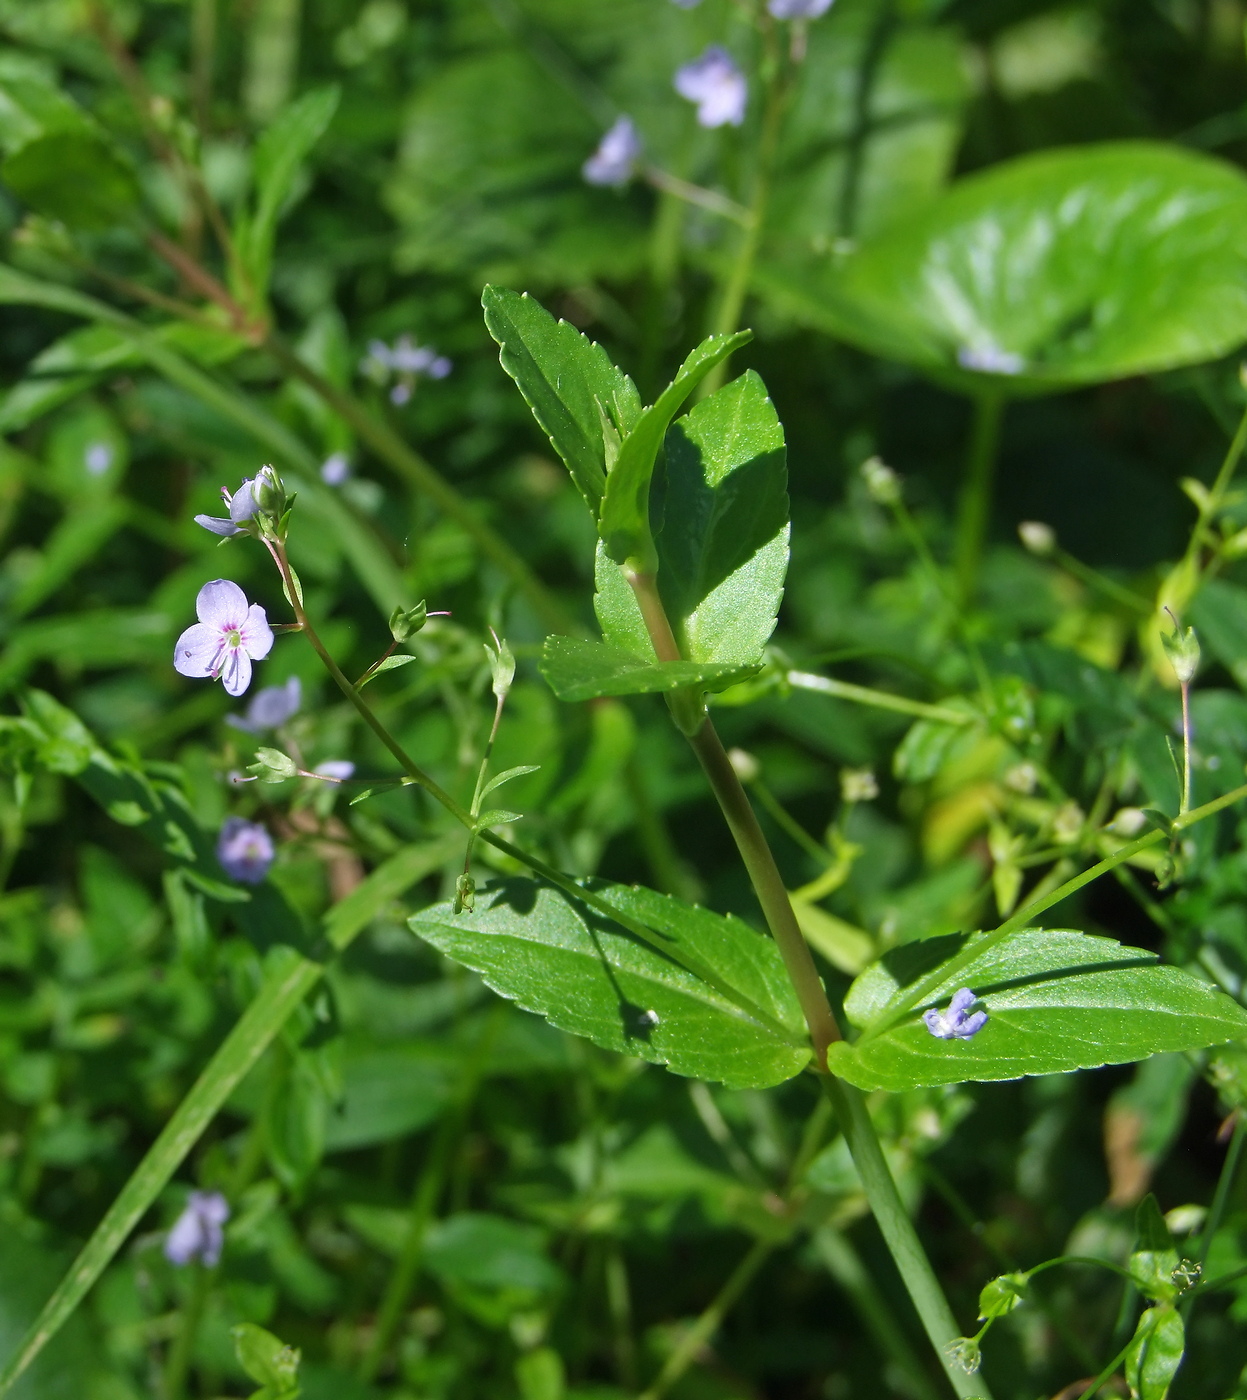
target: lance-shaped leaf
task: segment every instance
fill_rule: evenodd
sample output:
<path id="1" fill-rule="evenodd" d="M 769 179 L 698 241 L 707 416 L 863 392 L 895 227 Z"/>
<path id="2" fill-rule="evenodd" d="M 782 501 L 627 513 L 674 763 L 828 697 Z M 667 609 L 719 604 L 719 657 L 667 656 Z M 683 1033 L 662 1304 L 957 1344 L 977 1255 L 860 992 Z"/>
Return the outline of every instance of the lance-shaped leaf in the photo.
<path id="1" fill-rule="evenodd" d="M 587 888 L 626 919 L 652 930 L 650 942 L 557 888 L 529 879 L 513 879 L 478 890 L 474 913 L 455 916 L 449 902 L 424 911 L 411 919 L 411 929 L 442 952 L 478 972 L 495 991 L 564 1030 L 586 1037 L 607 1048 L 665 1065 L 680 1074 L 719 1081 L 736 1088 L 772 1086 L 797 1074 L 809 1059 L 799 1007 L 774 943 L 736 918 L 721 916 L 646 889 L 590 881 Z M 706 978 L 690 970 L 691 965 L 705 969 Z"/>
<path id="2" fill-rule="evenodd" d="M 604 350 L 566 322 L 556 321 L 535 299 L 500 287 L 486 286 L 482 297 L 486 326 L 500 348 L 500 363 L 516 384 L 537 421 L 568 468 L 574 482 L 597 519 L 606 483 L 606 471 L 614 465 L 621 441 L 632 430 L 641 414 L 641 400 L 631 379 L 612 363 Z"/>
<path id="3" fill-rule="evenodd" d="M 1247 1010 L 1208 984 L 1175 967 L 1160 964 L 1151 952 L 1069 930 L 1021 930 L 989 949 L 936 988 L 928 999 L 892 1021 L 907 990 L 966 946 L 961 934 L 901 946 L 867 969 L 853 985 L 845 1001 L 846 1016 L 864 1032 L 856 1043 L 833 1045 L 830 1061 L 835 1072 L 862 1088 L 898 1090 L 962 1082 L 999 1080 L 1135 1061 L 1160 1051 L 1190 1051 L 1247 1036 Z M 944 1040 L 930 1033 L 920 1016 L 930 1006 L 943 1010 L 956 990 L 970 988 L 989 1017 L 985 1026 L 970 1038 Z"/>
<path id="4" fill-rule="evenodd" d="M 1182 1361 L 1185 1347 L 1184 1326 L 1181 1314 L 1168 1305 L 1147 1309 L 1141 1315 L 1125 1361 L 1124 1370 L 1133 1396 L 1140 1400 L 1166 1400 L 1171 1384 Z"/>
<path id="5" fill-rule="evenodd" d="M 609 471 L 599 517 L 599 533 L 609 557 L 618 564 L 635 559 L 647 571 L 658 566 L 650 531 L 649 510 L 650 486 L 660 448 L 671 421 L 700 382 L 717 365 L 753 337 L 751 331 L 742 331 L 729 335 L 721 334 L 708 337 L 685 359 L 676 376 L 651 407 L 645 409 L 620 447 L 617 461 Z"/>
<path id="6" fill-rule="evenodd" d="M 552 637 L 547 639 L 540 664 L 542 674 L 556 695 L 563 701 L 581 701 L 607 696 L 661 693 L 694 686 L 703 691 L 720 691 L 756 673 L 757 664 L 747 666 L 706 664 L 688 661 L 661 662 L 641 659 L 629 652 L 609 644 L 579 639 Z"/>
<path id="7" fill-rule="evenodd" d="M 249 284 L 240 291 L 262 296 L 269 283 L 277 225 L 289 206 L 303 162 L 326 131 L 338 107 L 341 91 L 335 84 L 306 93 L 284 109 L 258 139 L 251 163 L 256 195 L 254 212 L 240 211 L 235 225 L 235 241 Z"/>

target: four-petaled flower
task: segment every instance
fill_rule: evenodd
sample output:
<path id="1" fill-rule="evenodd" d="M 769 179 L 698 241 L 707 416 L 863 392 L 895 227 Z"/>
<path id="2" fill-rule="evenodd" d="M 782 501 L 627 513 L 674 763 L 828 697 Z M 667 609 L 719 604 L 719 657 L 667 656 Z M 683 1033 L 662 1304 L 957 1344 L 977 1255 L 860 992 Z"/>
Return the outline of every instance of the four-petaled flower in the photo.
<path id="1" fill-rule="evenodd" d="M 174 667 L 180 674 L 193 678 L 220 678 L 228 695 L 237 696 L 246 691 L 252 678 L 252 660 L 267 657 L 274 639 L 263 608 L 256 604 L 249 605 L 243 591 L 234 582 L 218 579 L 204 585 L 197 595 L 196 610 L 199 621 L 181 634 L 175 646 Z"/>
<path id="2" fill-rule="evenodd" d="M 233 715 L 226 716 L 226 723 L 235 728 L 252 733 L 278 728 L 289 720 L 299 710 L 301 701 L 301 683 L 298 677 L 292 677 L 282 686 L 266 687 L 258 692 L 248 704 L 245 717 Z"/>
<path id="3" fill-rule="evenodd" d="M 782 20 L 813 19 L 819 17 L 831 7 L 833 0 L 770 0 L 768 7 L 769 12 L 774 18 Z"/>
<path id="4" fill-rule="evenodd" d="M 602 138 L 595 152 L 582 165 L 582 176 L 590 185 L 621 188 L 631 180 L 643 150 L 643 145 L 632 119 L 625 115 L 619 117 Z"/>
<path id="5" fill-rule="evenodd" d="M 963 987 L 954 994 L 946 1012 L 942 1013 L 933 1008 L 924 1013 L 923 1020 L 930 1033 L 940 1039 L 968 1039 L 977 1034 L 988 1021 L 987 1011 L 981 1010 L 967 1015 L 977 999 L 973 991 Z"/>
<path id="6" fill-rule="evenodd" d="M 230 878 L 248 884 L 259 884 L 264 880 L 274 860 L 275 852 L 272 837 L 264 825 L 237 816 L 228 818 L 222 826 L 217 845 L 217 860 Z"/>
<path id="7" fill-rule="evenodd" d="M 207 1267 L 214 1267 L 219 1261 L 224 1241 L 223 1228 L 230 1215 L 230 1208 L 224 1196 L 218 1192 L 192 1191 L 186 1206 L 166 1237 L 163 1249 L 166 1258 L 176 1266 L 183 1267 L 196 1260 Z"/>
<path id="8" fill-rule="evenodd" d="M 194 521 L 214 534 L 230 537 L 247 532 L 244 523 L 255 516 L 259 507 L 254 495 L 254 479 L 248 479 L 243 482 L 238 491 L 232 494 L 225 488 L 221 487 L 221 494 L 229 514 L 228 518 L 213 517 L 204 514 L 194 516 Z"/>
<path id="9" fill-rule="evenodd" d="M 698 58 L 678 68 L 673 84 L 678 94 L 697 105 L 697 121 L 703 128 L 714 128 L 726 125 L 740 126 L 743 121 L 747 97 L 747 83 L 744 75 L 726 50 L 713 44 Z"/>

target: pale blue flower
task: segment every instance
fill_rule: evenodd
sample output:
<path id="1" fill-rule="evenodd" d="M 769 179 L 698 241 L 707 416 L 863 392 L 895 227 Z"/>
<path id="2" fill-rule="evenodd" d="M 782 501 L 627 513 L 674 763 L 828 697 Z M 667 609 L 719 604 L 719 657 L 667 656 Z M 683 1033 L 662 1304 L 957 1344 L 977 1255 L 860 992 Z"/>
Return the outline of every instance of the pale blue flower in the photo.
<path id="1" fill-rule="evenodd" d="M 217 856 L 220 864 L 230 878 L 248 884 L 259 884 L 264 880 L 276 855 L 271 835 L 265 826 L 239 817 L 229 817 L 222 826 L 217 845 Z"/>
<path id="2" fill-rule="evenodd" d="M 95 442 L 88 447 L 84 455 L 84 464 L 88 473 L 93 476 L 100 476 L 106 473 L 114 461 L 114 450 L 107 442 Z"/>
<path id="3" fill-rule="evenodd" d="M 255 479 L 245 479 L 236 493 L 231 494 L 226 488 L 221 488 L 221 494 L 229 513 L 228 518 L 213 517 L 201 514 L 194 517 L 195 522 L 211 532 L 226 537 L 230 537 L 249 532 L 244 524 L 257 514 L 259 506 L 255 496 Z"/>
<path id="4" fill-rule="evenodd" d="M 205 584 L 200 590 L 196 602 L 198 622 L 183 632 L 175 645 L 174 667 L 183 676 L 201 679 L 221 679 L 228 695 L 237 696 L 246 691 L 252 678 L 252 660 L 268 656 L 274 640 L 264 609 L 257 604 L 249 604 L 241 588 L 231 581 L 220 579 Z"/>
<path id="5" fill-rule="evenodd" d="M 967 1014 L 978 998 L 969 988 L 962 988 L 954 994 L 946 1012 L 942 1013 L 933 1008 L 924 1013 L 923 1020 L 930 1033 L 940 1039 L 968 1039 L 977 1034 L 988 1021 L 987 1011 L 981 1010 Z"/>
<path id="6" fill-rule="evenodd" d="M 747 98 L 747 83 L 744 75 L 726 50 L 713 44 L 698 58 L 678 69 L 673 82 L 677 93 L 698 106 L 697 122 L 707 129 L 728 125 L 739 126 L 743 122 Z"/>
<path id="7" fill-rule="evenodd" d="M 186 1206 L 166 1237 L 163 1249 L 166 1258 L 176 1266 L 183 1267 L 195 1260 L 207 1267 L 214 1267 L 219 1261 L 224 1241 L 223 1228 L 230 1215 L 230 1208 L 224 1196 L 218 1192 L 192 1191 Z"/>
<path id="8" fill-rule="evenodd" d="M 361 366 L 361 370 L 379 383 L 387 383 L 392 373 L 398 376 L 398 383 L 390 390 L 390 400 L 397 405 L 405 404 L 412 396 L 417 378 L 421 376 L 436 380 L 445 379 L 452 371 L 454 362 L 431 347 L 416 345 L 410 335 L 404 334 L 391 346 L 378 339 L 369 342 L 368 354 Z"/>
<path id="9" fill-rule="evenodd" d="M 774 18 L 782 20 L 813 19 L 819 17 L 831 7 L 833 0 L 770 0 L 768 7 L 769 12 Z"/>
<path id="10" fill-rule="evenodd" d="M 350 464 L 345 452 L 335 452 L 324 461 L 320 469 L 320 474 L 323 481 L 332 486 L 340 486 L 347 480 L 350 474 Z"/>
<path id="11" fill-rule="evenodd" d="M 257 693 L 249 703 L 245 717 L 233 715 L 226 716 L 226 723 L 235 728 L 251 733 L 259 733 L 265 730 L 277 728 L 288 721 L 299 710 L 301 701 L 301 683 L 298 677 L 291 677 L 284 685 L 264 688 Z"/>
<path id="12" fill-rule="evenodd" d="M 621 188 L 631 180 L 643 150 L 643 144 L 630 117 L 625 115 L 619 117 L 602 138 L 596 150 L 582 166 L 582 176 L 590 185 Z"/>

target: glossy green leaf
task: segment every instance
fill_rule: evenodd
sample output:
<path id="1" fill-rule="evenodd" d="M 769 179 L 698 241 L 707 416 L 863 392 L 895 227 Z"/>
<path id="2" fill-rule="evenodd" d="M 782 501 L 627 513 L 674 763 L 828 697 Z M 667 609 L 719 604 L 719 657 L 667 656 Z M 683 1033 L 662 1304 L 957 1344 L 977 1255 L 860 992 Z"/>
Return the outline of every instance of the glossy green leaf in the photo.
<path id="1" fill-rule="evenodd" d="M 324 1143 L 327 1151 L 353 1150 L 403 1138 L 435 1120 L 452 1101 L 459 1078 L 458 1068 L 451 1057 L 434 1054 L 428 1045 L 410 1042 L 380 1045 L 348 1036 L 341 1049 L 342 1098 L 326 1115 Z"/>
<path id="2" fill-rule="evenodd" d="M 1027 1274 L 1015 1272 L 999 1276 L 989 1282 L 980 1292 L 978 1319 L 984 1321 L 1006 1315 L 1014 1309 L 1025 1299 L 1028 1282 Z"/>
<path id="3" fill-rule="evenodd" d="M 1139 1320 L 1125 1363 L 1125 1374 L 1135 1400 L 1165 1400 L 1183 1357 L 1185 1344 L 1184 1327 L 1181 1315 L 1169 1305 L 1145 1309 Z"/>
<path id="4" fill-rule="evenodd" d="M 707 338 L 686 358 L 675 377 L 653 405 L 645 409 L 621 445 L 617 459 L 609 471 L 600 510 L 599 533 L 608 556 L 618 564 L 635 559 L 647 572 L 658 566 L 650 531 L 650 489 L 658 454 L 671 421 L 706 374 L 752 338 L 752 332 L 742 331 L 730 335 L 718 334 Z"/>
<path id="5" fill-rule="evenodd" d="M 724 917 L 648 890 L 591 882 L 587 887 L 628 919 L 646 925 L 671 956 L 559 890 L 530 880 L 515 878 L 477 891 L 475 913 L 455 916 L 447 903 L 419 913 L 410 922 L 413 930 L 444 953 L 478 972 L 495 991 L 557 1026 L 613 1050 L 662 1064 L 683 1075 L 721 1081 L 732 1087 L 762 1087 L 788 1080 L 809 1061 L 799 1008 L 774 943 L 733 916 Z M 732 999 L 681 964 L 706 967 Z M 759 1016 L 746 1015 L 738 1001 L 757 1004 Z"/>
<path id="6" fill-rule="evenodd" d="M 357 690 L 361 689 L 378 676 L 384 673 L 398 669 L 415 662 L 418 658 L 409 654 L 398 654 L 386 658 L 362 678 L 356 685 Z"/>
<path id="7" fill-rule="evenodd" d="M 553 637 L 547 639 L 540 663 L 541 673 L 557 696 L 563 701 L 579 701 L 608 696 L 661 693 L 692 686 L 711 691 L 723 689 L 753 674 L 758 665 L 710 665 L 689 661 L 662 662 L 641 660 L 632 654 L 609 644 L 580 639 Z"/>
<path id="8" fill-rule="evenodd" d="M 965 936 L 953 935 L 900 946 L 868 969 L 854 983 L 845 1001 L 846 1016 L 864 1032 L 855 1045 L 837 1044 L 831 1050 L 832 1069 L 861 1088 L 900 1090 L 920 1086 L 1016 1078 L 1139 1060 L 1157 1052 L 1194 1050 L 1247 1036 L 1247 1011 L 1216 989 L 1177 968 L 1160 964 L 1151 952 L 1069 930 L 1021 930 L 983 953 L 890 1027 L 872 1033 L 871 1026 L 884 1026 L 905 991 L 963 948 Z M 988 1023 L 973 1038 L 945 1040 L 934 1037 L 919 1017 L 929 1007 L 945 1008 L 954 991 L 968 986 L 988 1013 Z"/>
<path id="9" fill-rule="evenodd" d="M 1247 340 L 1247 177 L 1227 163 L 1188 151 L 1146 142 L 1119 142 L 1046 151 L 1000 164 L 962 180 L 924 209 L 857 248 L 803 290 L 810 317 L 854 345 L 906 363 L 971 392 L 1033 393 L 1110 380 L 1217 358 Z"/>
<path id="10" fill-rule="evenodd" d="M 641 413 L 641 400 L 631 379 L 612 364 L 605 351 L 566 322 L 556 321 L 536 300 L 504 288 L 487 286 L 482 297 L 486 326 L 500 348 L 500 363 L 516 384 L 596 518 L 605 488 L 607 471 L 614 463 L 621 439 L 633 429 Z"/>

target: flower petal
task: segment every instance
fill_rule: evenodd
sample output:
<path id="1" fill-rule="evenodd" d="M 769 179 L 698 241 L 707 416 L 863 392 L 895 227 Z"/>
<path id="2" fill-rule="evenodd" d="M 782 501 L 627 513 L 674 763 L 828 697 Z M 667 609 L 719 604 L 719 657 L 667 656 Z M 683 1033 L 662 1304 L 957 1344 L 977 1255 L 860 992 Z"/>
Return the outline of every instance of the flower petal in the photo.
<path id="1" fill-rule="evenodd" d="M 227 580 L 219 579 L 207 583 L 200 589 L 196 601 L 196 610 L 199 621 L 223 630 L 241 627 L 246 618 L 248 606 L 245 595 L 239 585 Z"/>
<path id="2" fill-rule="evenodd" d="M 224 688 L 229 695 L 237 697 L 247 691 L 252 678 L 252 662 L 246 651 L 241 647 L 228 649 L 224 665 L 221 671 L 221 677 Z"/>
<path id="3" fill-rule="evenodd" d="M 974 1004 L 977 999 L 974 992 L 968 988 L 961 988 L 952 996 L 947 1014 L 950 1021 L 954 1021 L 961 1018 Z"/>
<path id="4" fill-rule="evenodd" d="M 223 639 L 218 628 L 199 623 L 185 630 L 179 637 L 175 646 L 173 664 L 177 672 L 191 678 L 211 678 L 222 659 L 224 648 Z"/>
<path id="5" fill-rule="evenodd" d="M 242 533 L 238 526 L 228 519 L 199 514 L 194 517 L 195 523 L 215 534 L 226 537 L 231 537 Z"/>
<path id="6" fill-rule="evenodd" d="M 242 644 L 248 654 L 255 659 L 262 659 L 268 655 L 273 645 L 274 635 L 267 621 L 265 609 L 257 604 L 251 604 L 240 631 Z"/>

